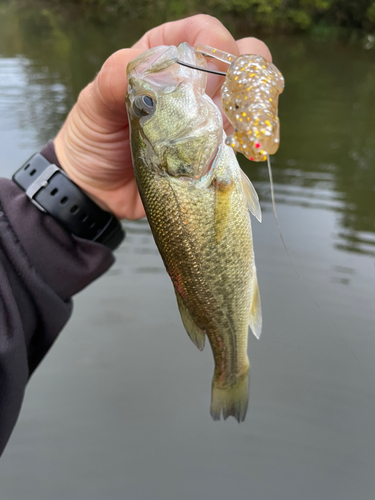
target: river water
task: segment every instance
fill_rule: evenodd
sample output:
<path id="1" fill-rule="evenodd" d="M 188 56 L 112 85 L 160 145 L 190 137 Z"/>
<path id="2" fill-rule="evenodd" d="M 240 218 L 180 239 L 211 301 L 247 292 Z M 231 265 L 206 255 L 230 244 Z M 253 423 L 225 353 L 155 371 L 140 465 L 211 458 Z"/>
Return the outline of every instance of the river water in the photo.
<path id="1" fill-rule="evenodd" d="M 280 100 L 281 146 L 273 161 L 276 197 L 280 223 L 295 271 L 281 243 L 271 209 L 266 164 L 241 163 L 260 194 L 264 216 L 262 224 L 253 223 L 256 256 L 263 308 L 264 325 L 261 339 L 249 338 L 249 356 L 251 364 L 251 394 L 246 422 L 213 422 L 209 415 L 210 389 L 213 365 L 209 347 L 201 354 L 185 334 L 176 305 L 173 290 L 145 220 L 125 223 L 128 238 L 116 253 L 116 265 L 102 278 L 76 297 L 73 317 L 28 386 L 20 418 L 0 464 L 0 497 L 5 500 L 104 500 L 226 500 L 231 497 L 262 500 L 374 500 L 375 496 L 375 168 L 375 53 L 358 43 L 296 37 L 267 37 L 267 41 L 286 80 L 286 89 Z M 21 14 L 3 9 L 0 13 L 0 173 L 7 177 L 55 134 L 81 88 L 93 77 L 108 54 L 135 41 L 148 26 L 126 21 L 111 32 L 107 26 L 65 24 L 48 11 Z"/>

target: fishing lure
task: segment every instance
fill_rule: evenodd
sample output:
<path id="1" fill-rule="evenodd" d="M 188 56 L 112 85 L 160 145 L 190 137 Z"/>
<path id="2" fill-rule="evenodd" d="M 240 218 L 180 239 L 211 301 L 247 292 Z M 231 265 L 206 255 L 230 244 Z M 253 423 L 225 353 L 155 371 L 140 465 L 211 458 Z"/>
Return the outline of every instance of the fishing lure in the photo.
<path id="1" fill-rule="evenodd" d="M 238 57 L 205 45 L 195 46 L 195 50 L 204 56 L 214 58 L 230 65 L 225 76 L 225 80 L 221 89 L 223 112 L 236 131 L 226 138 L 226 143 L 252 161 L 266 161 L 268 155 L 274 154 L 278 150 L 280 139 L 280 128 L 278 114 L 278 97 L 283 91 L 285 82 L 281 72 L 271 63 L 261 56 L 248 54 L 238 56 Z"/>

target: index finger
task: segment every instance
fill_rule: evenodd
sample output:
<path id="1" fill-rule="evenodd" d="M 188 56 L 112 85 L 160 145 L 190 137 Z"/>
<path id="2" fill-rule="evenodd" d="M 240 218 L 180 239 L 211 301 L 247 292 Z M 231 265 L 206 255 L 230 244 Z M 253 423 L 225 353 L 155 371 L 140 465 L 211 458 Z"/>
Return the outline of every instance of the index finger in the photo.
<path id="1" fill-rule="evenodd" d="M 186 42 L 192 46 L 202 44 L 211 46 L 215 48 L 235 55 L 239 55 L 239 50 L 236 42 L 230 33 L 219 20 L 209 15 L 200 14 L 182 20 L 166 23 L 147 32 L 133 47 L 134 48 L 145 50 L 161 45 L 173 45 L 177 46 L 179 43 Z M 222 77 L 210 74 L 209 73 L 207 82 L 206 93 L 211 96 L 217 88 L 222 84 Z M 225 72 L 227 71 L 227 64 L 214 60 L 208 62 L 209 67 Z"/>
<path id="2" fill-rule="evenodd" d="M 132 46 L 135 48 L 144 50 L 161 45 L 178 45 L 179 43 L 186 42 L 193 46 L 199 44 L 206 44 L 227 52 L 238 55 L 238 49 L 235 41 L 230 33 L 219 20 L 211 16 L 203 14 L 199 14 L 181 20 L 169 22 L 154 28 L 145 33 L 141 39 Z"/>

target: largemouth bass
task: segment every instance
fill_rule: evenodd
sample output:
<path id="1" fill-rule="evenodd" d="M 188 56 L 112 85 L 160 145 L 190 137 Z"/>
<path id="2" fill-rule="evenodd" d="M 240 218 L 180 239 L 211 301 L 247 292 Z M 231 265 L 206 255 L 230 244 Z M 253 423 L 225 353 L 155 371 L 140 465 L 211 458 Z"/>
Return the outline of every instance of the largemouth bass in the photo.
<path id="1" fill-rule="evenodd" d="M 221 114 L 215 104 L 205 93 L 206 75 L 202 72 L 178 65 L 177 60 L 200 66 L 206 66 L 205 59 L 186 43 L 177 46 L 162 46 L 151 49 L 130 62 L 127 69 L 128 89 L 126 101 L 131 131 L 131 147 L 136 180 L 155 241 L 174 286 L 179 309 L 185 329 L 196 346 L 202 351 L 206 335 L 212 347 L 215 365 L 212 384 L 211 413 L 214 420 L 234 416 L 239 422 L 244 420 L 248 404 L 249 361 L 247 354 L 248 325 L 258 339 L 261 332 L 262 319 L 253 248 L 249 210 L 260 220 L 261 214 L 258 198 L 254 188 L 239 166 L 232 148 L 226 145 Z"/>

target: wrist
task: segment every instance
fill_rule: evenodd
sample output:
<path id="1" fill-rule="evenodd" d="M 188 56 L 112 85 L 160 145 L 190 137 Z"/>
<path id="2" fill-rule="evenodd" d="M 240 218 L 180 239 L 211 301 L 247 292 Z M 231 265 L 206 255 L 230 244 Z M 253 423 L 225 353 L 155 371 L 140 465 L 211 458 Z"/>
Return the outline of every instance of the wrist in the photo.
<path id="1" fill-rule="evenodd" d="M 125 235 L 120 223 L 114 215 L 98 206 L 68 175 L 61 167 L 61 163 L 57 157 L 52 140 L 43 149 L 41 153 L 33 155 L 13 176 L 13 180 L 20 188 L 24 190 L 27 197 L 39 210 L 53 217 L 69 232 L 81 238 L 102 244 L 113 250 L 120 244 Z"/>
<path id="2" fill-rule="evenodd" d="M 103 210 L 110 212 L 110 207 L 99 197 L 92 192 L 93 188 L 89 186 L 81 176 L 77 175 L 76 170 L 73 166 L 73 162 L 70 160 L 71 152 L 69 155 L 69 147 L 67 147 L 67 141 L 64 136 L 66 135 L 64 127 L 63 127 L 54 140 L 49 142 L 48 144 L 52 143 L 57 163 L 66 173 L 71 180 L 91 199 Z M 43 154 L 43 148 L 41 154 Z"/>

